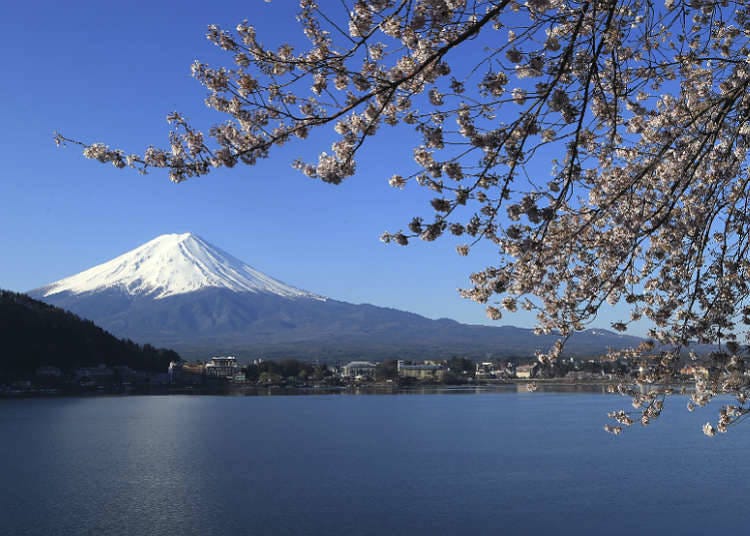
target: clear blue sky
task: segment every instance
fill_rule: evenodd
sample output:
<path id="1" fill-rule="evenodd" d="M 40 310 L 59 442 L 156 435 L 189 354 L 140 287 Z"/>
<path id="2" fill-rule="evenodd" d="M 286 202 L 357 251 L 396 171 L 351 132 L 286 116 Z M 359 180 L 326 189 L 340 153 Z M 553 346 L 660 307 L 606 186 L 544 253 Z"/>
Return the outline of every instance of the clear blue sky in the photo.
<path id="1" fill-rule="evenodd" d="M 0 287 L 23 292 L 91 267 L 165 233 L 191 231 L 272 276 L 299 287 L 340 300 L 371 303 L 416 312 L 432 318 L 447 317 L 470 323 L 488 323 L 483 306 L 460 298 L 455 289 L 468 285 L 468 274 L 493 262 L 493 249 L 487 244 L 465 258 L 457 256 L 451 239 L 402 247 L 379 243 L 380 233 L 405 227 L 412 215 L 427 215 L 428 193 L 414 186 L 402 192 L 386 185 L 391 173 L 411 169 L 410 141 L 397 135 L 378 136 L 359 163 L 359 174 L 338 187 L 313 181 L 290 169 L 294 157 L 315 155 L 330 145 L 324 136 L 276 150 L 271 159 L 254 168 L 239 167 L 175 186 L 159 171 L 143 176 L 132 170 L 119 170 L 84 159 L 77 148 L 56 149 L 52 139 L 54 131 L 89 142 L 100 141 L 137 153 L 150 144 L 166 146 L 166 113 L 177 110 L 201 127 L 219 118 L 203 106 L 204 89 L 190 77 L 190 65 L 196 58 L 215 64 L 222 54 L 204 38 L 208 23 L 232 28 L 245 17 L 258 28 L 260 39 L 268 45 L 294 40 L 298 30 L 294 18 L 297 2 L 278 0 L 274 2 L 225 0 L 168 2 L 161 0 L 114 3 L 73 0 L 69 2 L 42 1 L 6 3 L 0 23 L 0 41 L 4 56 L 1 94 L 3 126 L 0 137 L 3 165 L 0 180 Z M 524 312 L 505 316 L 500 323 L 531 327 L 535 319 Z M 610 314 L 604 314 L 596 327 L 609 327 Z"/>

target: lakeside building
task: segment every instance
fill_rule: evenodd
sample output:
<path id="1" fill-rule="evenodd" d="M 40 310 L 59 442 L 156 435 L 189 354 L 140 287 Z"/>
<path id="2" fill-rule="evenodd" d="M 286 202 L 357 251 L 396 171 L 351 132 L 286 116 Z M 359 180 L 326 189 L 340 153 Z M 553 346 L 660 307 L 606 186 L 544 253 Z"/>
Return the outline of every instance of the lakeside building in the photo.
<path id="1" fill-rule="evenodd" d="M 220 356 L 218 357 L 212 357 L 210 361 L 204 365 L 204 374 L 209 377 L 232 378 L 240 372 L 240 368 L 235 356 Z"/>
<path id="2" fill-rule="evenodd" d="M 421 380 L 427 379 L 442 380 L 445 374 L 446 370 L 444 366 L 431 361 L 427 361 L 422 364 L 407 364 L 402 360 L 397 360 L 397 366 L 398 376 L 404 378 L 413 378 Z"/>
<path id="3" fill-rule="evenodd" d="M 206 364 L 196 363 L 190 363 L 182 361 L 174 362 L 170 362 L 168 370 L 168 378 L 170 384 L 190 385 L 201 385 L 205 383 L 206 379 L 211 378 L 226 379 L 236 383 L 242 383 L 246 382 L 246 377 L 245 373 L 237 362 L 236 358 L 232 356 L 221 356 L 219 357 L 212 357 Z"/>
<path id="4" fill-rule="evenodd" d="M 172 361 L 169 366 L 168 371 L 169 384 L 200 385 L 203 383 L 203 375 L 204 369 L 202 364 L 193 364 L 181 361 L 177 362 Z"/>
<path id="5" fill-rule="evenodd" d="M 603 371 L 598 371 L 594 372 L 581 370 L 573 370 L 566 373 L 564 378 L 568 380 L 579 381 L 586 381 L 606 379 L 612 379 L 613 375 L 611 374 L 607 374 Z"/>
<path id="6" fill-rule="evenodd" d="M 475 379 L 494 379 L 509 378 L 513 376 L 513 365 L 509 362 L 504 363 L 492 362 L 478 362 L 475 367 Z"/>
<path id="7" fill-rule="evenodd" d="M 343 366 L 341 374 L 342 378 L 361 379 L 370 378 L 374 378 L 377 364 L 366 361 L 353 361 Z"/>
<path id="8" fill-rule="evenodd" d="M 515 370 L 515 374 L 516 378 L 523 379 L 528 379 L 532 377 L 532 373 L 535 365 L 529 364 L 524 365 L 517 365 Z"/>

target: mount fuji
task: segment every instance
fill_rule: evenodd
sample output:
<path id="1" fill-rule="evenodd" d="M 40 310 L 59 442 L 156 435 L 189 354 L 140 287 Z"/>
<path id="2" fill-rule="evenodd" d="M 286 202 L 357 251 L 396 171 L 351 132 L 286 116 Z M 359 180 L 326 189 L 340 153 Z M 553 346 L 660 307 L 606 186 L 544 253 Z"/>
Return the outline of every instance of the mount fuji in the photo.
<path id="1" fill-rule="evenodd" d="M 507 326 L 497 327 L 461 324 L 449 319 L 432 320 L 412 313 L 365 304 L 352 304 L 324 297 L 289 285 L 265 274 L 191 233 L 162 235 L 112 260 L 29 292 L 30 296 L 71 311 L 98 324 L 117 336 L 173 348 L 188 358 L 203 358 L 220 353 L 234 353 L 244 358 L 259 357 L 275 358 L 284 357 L 337 359 L 360 358 L 440 358 L 458 355 L 473 357 L 525 357 L 552 344 L 554 336 L 535 336 L 531 330 Z M 566 350 L 570 355 L 596 355 L 608 349 L 636 345 L 640 339 L 603 330 L 591 330 L 576 334 L 569 340 Z"/>
<path id="2" fill-rule="evenodd" d="M 45 298 L 61 294 L 81 295 L 111 290 L 117 290 L 127 295 L 149 297 L 156 300 L 211 288 L 241 293 L 245 292 L 271 294 L 287 298 L 303 298 L 323 299 L 313 294 L 294 288 L 264 274 L 191 233 L 162 235 L 133 250 L 102 264 L 34 291 Z"/>

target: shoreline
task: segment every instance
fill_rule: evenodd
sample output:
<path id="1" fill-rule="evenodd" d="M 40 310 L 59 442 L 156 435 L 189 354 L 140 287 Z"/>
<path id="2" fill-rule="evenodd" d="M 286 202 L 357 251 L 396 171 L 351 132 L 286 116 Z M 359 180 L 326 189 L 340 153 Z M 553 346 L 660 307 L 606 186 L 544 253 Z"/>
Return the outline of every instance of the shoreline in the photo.
<path id="1" fill-rule="evenodd" d="M 164 396 L 176 395 L 199 396 L 298 396 L 321 395 L 366 395 L 413 394 L 473 394 L 530 392 L 528 385 L 533 382 L 536 392 L 553 392 L 557 393 L 580 392 L 611 394 L 607 392 L 607 387 L 618 380 L 586 381 L 566 381 L 559 379 L 528 380 L 524 379 L 487 383 L 471 383 L 456 385 L 434 384 L 426 384 L 403 386 L 396 384 L 379 383 L 338 386 L 315 385 L 297 386 L 242 384 L 233 384 L 206 386 L 145 386 L 135 389 L 102 389 L 88 390 L 57 388 L 49 389 L 13 389 L 0 391 L 0 399 L 75 397 Z"/>

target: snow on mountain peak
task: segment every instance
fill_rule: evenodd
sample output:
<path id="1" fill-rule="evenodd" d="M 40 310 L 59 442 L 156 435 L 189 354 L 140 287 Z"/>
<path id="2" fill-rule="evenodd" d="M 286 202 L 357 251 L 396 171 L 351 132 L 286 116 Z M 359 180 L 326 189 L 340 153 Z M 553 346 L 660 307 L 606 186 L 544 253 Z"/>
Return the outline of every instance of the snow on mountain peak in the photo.
<path id="1" fill-rule="evenodd" d="M 157 299 L 191 292 L 206 288 L 224 288 L 237 292 L 256 292 L 273 294 L 290 298 L 322 298 L 311 293 L 291 287 L 256 270 L 247 264 L 191 233 L 162 235 L 118 257 L 72 276 L 60 280 L 40 289 L 41 294 L 45 297 L 64 292 L 79 294 L 108 289 L 120 289 L 132 295 L 150 295 Z"/>

